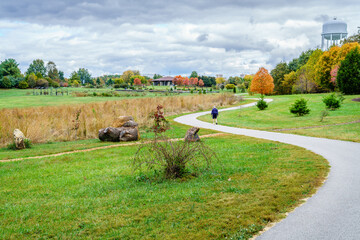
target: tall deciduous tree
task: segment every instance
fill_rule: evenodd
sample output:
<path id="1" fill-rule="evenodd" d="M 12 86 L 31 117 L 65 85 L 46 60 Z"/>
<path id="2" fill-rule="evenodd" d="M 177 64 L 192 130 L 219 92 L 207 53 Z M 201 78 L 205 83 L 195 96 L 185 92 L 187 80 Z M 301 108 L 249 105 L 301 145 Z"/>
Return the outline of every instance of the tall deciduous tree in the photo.
<path id="1" fill-rule="evenodd" d="M 174 84 L 179 86 L 183 85 L 185 78 L 180 75 L 174 77 L 173 82 Z"/>
<path id="2" fill-rule="evenodd" d="M 191 72 L 190 78 L 197 78 L 198 77 L 198 73 L 196 71 L 192 71 L 192 74 Z"/>
<path id="3" fill-rule="evenodd" d="M 281 63 L 277 64 L 275 68 L 270 73 L 274 80 L 274 92 L 277 94 L 285 94 L 285 91 L 283 86 L 282 83 L 284 80 L 284 76 L 290 72 L 290 71 L 286 62 L 279 62 Z"/>
<path id="4" fill-rule="evenodd" d="M 134 85 L 141 85 L 142 82 L 141 81 L 139 78 L 135 78 L 134 81 Z"/>
<path id="5" fill-rule="evenodd" d="M 291 94 L 293 86 L 297 80 L 297 73 L 293 71 L 288 74 L 285 74 L 284 77 L 284 81 L 282 83 L 284 94 Z"/>
<path id="6" fill-rule="evenodd" d="M 46 68 L 48 75 L 49 78 L 53 80 L 58 79 L 59 79 L 59 72 L 57 68 L 55 63 L 51 61 L 50 60 L 47 64 Z"/>
<path id="7" fill-rule="evenodd" d="M 65 80 L 64 76 L 64 72 L 63 71 L 59 71 L 59 78 L 62 82 L 63 81 Z"/>
<path id="8" fill-rule="evenodd" d="M 204 83 L 202 79 L 200 79 L 198 85 L 201 87 L 205 86 L 204 85 Z"/>
<path id="9" fill-rule="evenodd" d="M 356 48 L 352 50 L 351 50 L 342 62 L 337 74 L 337 81 L 340 91 L 341 91 L 346 94 L 360 94 L 360 48 Z"/>
<path id="10" fill-rule="evenodd" d="M 269 73 L 268 70 L 262 67 L 261 67 L 255 75 L 251 83 L 251 89 L 250 87 L 251 92 L 257 92 L 263 95 L 272 93 L 274 88 L 274 81 L 272 77 Z"/>
<path id="11" fill-rule="evenodd" d="M 77 70 L 78 77 L 79 75 L 82 84 L 88 84 L 86 83 L 93 84 L 93 82 L 91 78 L 91 75 L 87 69 L 83 68 L 79 68 L 78 72 Z"/>
<path id="12" fill-rule="evenodd" d="M 46 68 L 43 60 L 39 59 L 35 59 L 37 60 L 33 60 L 33 61 L 29 66 L 29 67 L 26 72 L 26 75 L 33 73 L 36 75 L 41 74 L 42 77 L 46 76 Z"/>
<path id="13" fill-rule="evenodd" d="M 219 84 L 223 84 L 225 82 L 225 78 L 223 77 L 220 77 L 216 78 L 216 83 Z"/>

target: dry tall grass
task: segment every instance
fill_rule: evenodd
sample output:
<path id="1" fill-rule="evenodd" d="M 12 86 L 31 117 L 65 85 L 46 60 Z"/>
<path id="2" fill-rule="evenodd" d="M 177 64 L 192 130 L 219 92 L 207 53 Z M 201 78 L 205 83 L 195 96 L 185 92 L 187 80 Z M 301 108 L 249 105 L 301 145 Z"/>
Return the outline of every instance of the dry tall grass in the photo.
<path id="1" fill-rule="evenodd" d="M 158 104 L 164 105 L 165 115 L 170 115 L 199 110 L 209 109 L 214 105 L 220 106 L 234 104 L 238 99 L 232 95 L 228 94 L 218 94 L 214 95 L 200 95 L 152 98 L 143 98 L 115 101 L 111 101 L 78 105 L 64 106 L 44 107 L 5 109 L 0 109 L 0 147 L 12 142 L 13 129 L 19 128 L 33 143 L 37 143 L 51 141 L 67 141 L 81 139 L 97 138 L 99 129 L 110 126 L 115 118 L 122 115 L 130 115 L 138 122 L 140 127 L 149 127 L 152 123 L 148 117 L 150 113 L 155 110 Z"/>

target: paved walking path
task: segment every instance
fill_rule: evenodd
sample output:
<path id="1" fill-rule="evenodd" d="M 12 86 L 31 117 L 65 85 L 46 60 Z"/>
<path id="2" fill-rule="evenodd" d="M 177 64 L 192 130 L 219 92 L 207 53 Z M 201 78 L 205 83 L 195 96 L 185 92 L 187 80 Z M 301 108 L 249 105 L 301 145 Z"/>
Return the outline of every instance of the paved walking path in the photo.
<path id="1" fill-rule="evenodd" d="M 210 112 L 202 112 L 187 115 L 176 118 L 175 121 L 183 124 L 235 134 L 271 140 L 299 146 L 305 148 L 325 157 L 331 165 L 331 169 L 327 180 L 314 196 L 309 199 L 306 203 L 292 212 L 283 220 L 257 238 L 258 239 L 271 239 L 275 240 L 286 239 L 290 240 L 303 239 L 307 240 L 312 239 L 320 240 L 321 239 L 360 239 L 360 143 L 342 141 L 289 134 L 262 131 L 215 125 L 195 119 L 202 115 L 210 114 Z M 221 109 L 220 112 L 230 110 L 239 109 L 239 106 L 226 109 Z M 246 107 L 255 106 L 254 102 L 240 107 Z M 221 122 L 221 112 L 220 114 L 220 124 Z"/>

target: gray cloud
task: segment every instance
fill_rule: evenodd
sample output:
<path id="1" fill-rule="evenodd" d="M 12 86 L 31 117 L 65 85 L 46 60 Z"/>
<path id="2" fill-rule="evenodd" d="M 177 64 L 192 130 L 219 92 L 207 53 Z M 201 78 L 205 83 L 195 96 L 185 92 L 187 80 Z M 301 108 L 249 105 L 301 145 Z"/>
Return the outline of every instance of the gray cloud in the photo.
<path id="1" fill-rule="evenodd" d="M 7 46 L 0 49 L 0 60 L 12 57 L 19 62 L 24 72 L 32 60 L 38 58 L 54 61 L 61 70 L 68 74 L 80 67 L 88 68 L 94 76 L 106 73 L 120 73 L 127 69 L 139 69 L 142 73 L 181 74 L 188 74 L 193 70 L 203 73 L 222 73 L 229 75 L 254 72 L 261 66 L 270 68 L 280 61 L 288 61 L 297 56 L 303 51 L 318 46 L 320 42 L 321 23 L 335 16 L 348 22 L 348 30 L 350 34 L 355 32 L 360 21 L 359 14 L 360 10 L 357 1 L 346 0 L 341 2 L 307 1 L 293 0 L 291 4 L 284 0 L 273 1 L 259 0 L 232 1 L 228 0 L 218 1 L 199 0 L 167 1 L 162 0 L 144 1 L 125 1 L 105 0 L 101 1 L 73 0 L 44 1 L 39 0 L 24 0 L 20 1 L 0 1 L 0 46 Z"/>

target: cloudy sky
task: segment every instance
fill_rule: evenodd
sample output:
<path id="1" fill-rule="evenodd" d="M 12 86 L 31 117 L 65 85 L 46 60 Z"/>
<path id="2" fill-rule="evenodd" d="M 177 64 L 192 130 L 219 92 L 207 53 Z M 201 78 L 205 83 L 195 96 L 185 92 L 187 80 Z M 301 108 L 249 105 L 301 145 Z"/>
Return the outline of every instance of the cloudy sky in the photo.
<path id="1" fill-rule="evenodd" d="M 347 22 L 349 35 L 355 34 L 360 23 L 360 0 L 325 1 L 319 0 L 288 0 L 218 0 L 214 1 L 194 0 L 167 1 L 161 0 L 136 1 L 108 0 L 99 1 L 93 0 L 2 0 L 0 4 L 0 60 L 15 58 L 24 73 L 33 59 L 41 58 L 45 61 L 54 61 L 59 69 L 64 71 L 66 76 L 81 67 L 87 68 L 93 76 L 120 73 L 128 69 L 138 69 L 143 74 L 151 74 L 158 73 L 164 75 L 190 74 L 194 69 L 200 74 L 214 75 L 219 73 L 229 76 L 255 72 L 262 66 L 271 69 L 280 61 L 289 61 L 305 50 L 318 47 L 321 43 L 322 22 L 336 17 Z"/>

